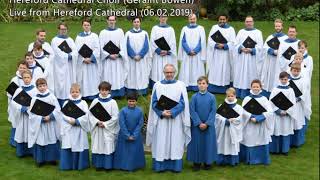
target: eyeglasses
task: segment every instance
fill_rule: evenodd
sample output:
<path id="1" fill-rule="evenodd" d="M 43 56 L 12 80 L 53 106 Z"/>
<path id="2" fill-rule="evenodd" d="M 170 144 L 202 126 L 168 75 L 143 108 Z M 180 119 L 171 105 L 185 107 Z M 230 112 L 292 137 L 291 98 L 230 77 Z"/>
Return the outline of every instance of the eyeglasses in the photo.
<path id="1" fill-rule="evenodd" d="M 166 74 L 174 74 L 176 72 L 163 72 Z"/>

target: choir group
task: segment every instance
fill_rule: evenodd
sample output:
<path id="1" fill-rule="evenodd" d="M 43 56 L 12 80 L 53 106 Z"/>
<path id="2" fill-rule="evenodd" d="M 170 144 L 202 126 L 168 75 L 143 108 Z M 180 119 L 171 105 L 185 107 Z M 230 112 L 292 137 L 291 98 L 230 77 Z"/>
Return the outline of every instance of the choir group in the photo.
<path id="1" fill-rule="evenodd" d="M 58 25 L 58 35 L 53 38 L 50 44 L 45 42 L 46 30 L 40 29 L 36 32 L 37 40 L 30 44 L 23 60 L 18 62 L 16 76 L 12 78 L 7 90 L 9 120 L 12 126 L 10 137 L 10 145 L 16 148 L 17 157 L 32 156 L 39 167 L 47 163 L 54 164 L 58 162 L 61 170 L 82 170 L 92 166 L 99 170 L 121 169 L 129 171 L 144 168 L 146 164 L 141 130 L 144 123 L 143 111 L 137 105 L 139 95 L 147 95 L 148 89 L 152 89 L 146 136 L 146 144 L 151 146 L 152 158 L 152 169 L 157 172 L 168 171 L 181 172 L 183 164 L 183 156 L 186 149 L 186 160 L 192 162 L 194 171 L 200 170 L 202 165 L 208 171 L 214 162 L 219 165 L 236 165 L 242 162 L 249 164 L 270 164 L 270 153 L 287 155 L 291 147 L 299 147 L 304 144 L 307 127 L 311 117 L 311 84 L 313 61 L 307 50 L 307 41 L 296 39 L 297 31 L 296 26 L 289 26 L 288 35 L 282 33 L 283 23 L 280 19 L 274 21 L 275 33 L 269 36 L 264 43 L 261 31 L 255 28 L 253 18 L 249 15 L 245 20 L 245 27 L 236 34 L 234 28 L 230 26 L 226 15 L 219 15 L 218 24 L 213 26 L 206 40 L 205 28 L 197 24 L 197 17 L 193 14 L 188 17 L 189 24 L 182 29 L 177 49 L 174 28 L 167 24 L 167 17 L 159 17 L 160 23 L 152 28 L 150 39 L 147 32 L 140 28 L 141 19 L 137 17 L 132 20 L 133 28 L 124 34 L 122 29 L 116 27 L 116 16 L 107 16 L 107 27 L 100 32 L 99 36 L 91 31 L 91 21 L 87 19 L 82 20 L 83 32 L 79 33 L 74 41 L 67 35 L 68 27 L 64 22 Z M 119 111 L 117 103 L 114 99 L 125 96 L 128 104 Z M 224 102 L 217 107 L 214 93 L 227 94 Z M 189 103 L 187 91 L 195 91 Z M 237 104 L 237 97 L 243 99 L 242 105 Z M 89 144 L 91 145 L 91 164 L 89 158 Z M 88 139 L 87 133 L 91 133 L 91 144 Z M 181 63 L 178 74 L 178 59 Z"/>

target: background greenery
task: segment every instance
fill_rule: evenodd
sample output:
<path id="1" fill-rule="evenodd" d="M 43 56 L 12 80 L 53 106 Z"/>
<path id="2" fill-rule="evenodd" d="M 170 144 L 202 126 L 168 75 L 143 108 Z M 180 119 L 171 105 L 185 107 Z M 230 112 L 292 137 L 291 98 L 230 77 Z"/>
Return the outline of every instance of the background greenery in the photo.
<path id="1" fill-rule="evenodd" d="M 32 158 L 24 158 L 20 159 L 15 156 L 15 149 L 8 146 L 8 139 L 10 131 L 10 125 L 7 119 L 7 100 L 5 92 L 6 87 L 11 78 L 15 75 L 16 69 L 16 62 L 22 58 L 27 49 L 27 45 L 35 39 L 35 30 L 40 27 L 47 29 L 47 41 L 50 42 L 57 32 L 56 23 L 26 23 L 0 23 L 0 93 L 0 179 L 38 179 L 42 178 L 51 179 L 91 179 L 95 178 L 112 179 L 183 179 L 243 179 L 247 178 L 252 179 L 319 179 L 319 24 L 316 22 L 285 22 L 285 28 L 290 24 L 296 24 L 298 31 L 298 38 L 307 40 L 309 47 L 309 54 L 314 58 L 314 67 L 312 83 L 312 90 L 313 112 L 307 135 L 306 144 L 300 148 L 290 150 L 289 156 L 271 155 L 272 162 L 270 166 L 259 165 L 255 166 L 250 166 L 242 164 L 235 167 L 228 167 L 214 166 L 212 170 L 208 171 L 192 172 L 190 163 L 184 161 L 184 167 L 183 172 L 178 174 L 172 173 L 154 173 L 151 169 L 151 156 L 146 154 L 147 162 L 146 169 L 131 173 L 119 171 L 103 172 L 97 172 L 92 168 L 82 171 L 71 171 L 65 172 L 59 171 L 57 166 L 46 166 L 39 168 L 36 167 Z M 273 33 L 273 22 L 269 21 L 261 21 L 255 23 L 256 27 L 262 31 L 265 39 L 269 34 Z M 168 21 L 174 28 L 178 39 L 181 29 L 187 22 L 185 18 L 172 18 Z M 71 37 L 75 38 L 77 33 L 81 32 L 81 26 L 79 21 L 69 23 L 69 33 Z M 142 22 L 142 27 L 150 33 L 152 26 L 157 24 L 156 18 L 150 18 Z M 205 27 L 206 33 L 209 33 L 211 26 L 217 22 L 210 20 L 199 20 L 199 23 Z M 125 31 L 131 28 L 131 23 L 125 19 L 118 19 L 118 26 L 124 29 Z M 139 106 L 143 106 L 146 113 L 149 103 L 150 95 L 139 99 Z M 105 27 L 105 23 L 101 22 L 93 23 L 93 32 L 99 33 Z M 243 28 L 243 22 L 231 22 L 237 31 Z M 120 109 L 126 104 L 126 100 L 117 100 Z M 224 95 L 216 95 L 219 104 L 223 101 Z"/>

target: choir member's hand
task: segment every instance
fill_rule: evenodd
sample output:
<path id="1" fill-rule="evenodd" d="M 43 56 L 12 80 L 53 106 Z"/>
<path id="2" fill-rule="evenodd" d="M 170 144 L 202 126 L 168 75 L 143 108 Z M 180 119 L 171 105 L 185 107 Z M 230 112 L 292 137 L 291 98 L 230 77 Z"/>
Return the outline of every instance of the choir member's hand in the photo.
<path id="1" fill-rule="evenodd" d="M 166 56 L 168 53 L 168 51 L 162 50 L 161 49 L 160 56 Z"/>
<path id="2" fill-rule="evenodd" d="M 286 111 L 282 111 L 279 113 L 283 116 L 286 116 L 287 114 L 287 112 Z"/>
<path id="3" fill-rule="evenodd" d="M 188 54 L 191 56 L 195 56 L 196 54 L 193 50 Z"/>
<path id="4" fill-rule="evenodd" d="M 223 49 L 224 48 L 224 44 L 218 43 L 217 45 L 219 49 Z"/>
<path id="5" fill-rule="evenodd" d="M 251 118 L 251 121 L 255 123 L 257 122 L 256 118 Z"/>
<path id="6" fill-rule="evenodd" d="M 128 139 L 128 140 L 133 141 L 135 140 L 133 136 L 129 136 Z"/>
<path id="7" fill-rule="evenodd" d="M 75 119 L 74 118 L 70 118 L 69 120 L 69 124 L 74 125 L 75 123 Z"/>
<path id="8" fill-rule="evenodd" d="M 99 121 L 98 123 L 98 127 L 103 128 L 105 127 L 102 121 Z"/>
<path id="9" fill-rule="evenodd" d="M 171 114 L 172 115 L 170 110 L 164 110 L 162 114 L 165 118 L 171 118 Z"/>
<path id="10" fill-rule="evenodd" d="M 274 50 L 273 54 L 276 55 L 278 54 L 278 50 Z"/>
<path id="11" fill-rule="evenodd" d="M 207 127 L 208 126 L 204 123 L 200 123 L 199 127 L 201 130 L 205 130 Z"/>
<path id="12" fill-rule="evenodd" d="M 229 118 L 231 119 L 228 119 L 230 123 L 232 123 L 237 119 L 233 118 Z"/>
<path id="13" fill-rule="evenodd" d="M 111 54 L 110 57 L 110 59 L 115 60 L 117 59 L 118 55 L 116 54 Z"/>
<path id="14" fill-rule="evenodd" d="M 91 63 L 91 59 L 89 58 L 84 58 L 83 62 L 86 64 L 90 64 Z"/>
<path id="15" fill-rule="evenodd" d="M 45 122 L 49 122 L 50 120 L 50 116 L 45 116 L 44 119 Z"/>
<path id="16" fill-rule="evenodd" d="M 134 58 L 134 60 L 139 61 L 141 60 L 141 56 L 140 55 L 136 55 Z"/>

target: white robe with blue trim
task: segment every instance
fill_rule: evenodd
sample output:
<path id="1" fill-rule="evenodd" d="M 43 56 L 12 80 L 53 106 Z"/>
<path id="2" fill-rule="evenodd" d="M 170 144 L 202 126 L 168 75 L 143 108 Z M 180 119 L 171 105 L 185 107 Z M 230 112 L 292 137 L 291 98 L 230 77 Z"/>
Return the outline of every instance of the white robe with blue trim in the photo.
<path id="1" fill-rule="evenodd" d="M 82 32 L 76 37 L 75 42 L 77 48 L 77 52 L 79 52 L 80 48 L 85 44 L 93 51 L 91 58 L 91 62 L 90 64 L 86 64 L 83 62 L 84 58 L 78 53 L 77 54 L 77 66 L 76 77 L 77 83 L 79 83 L 81 88 L 81 92 L 83 96 L 84 97 L 93 96 L 98 94 L 98 88 L 97 88 L 100 82 L 100 70 L 99 66 L 101 65 L 100 62 L 100 48 L 98 35 L 92 32 L 89 33 L 89 35 L 83 35 L 84 33 Z"/>
<path id="2" fill-rule="evenodd" d="M 124 34 L 123 30 L 119 28 L 115 29 L 117 30 L 111 30 L 105 29 L 100 32 L 99 37 L 100 43 L 101 61 L 100 59 L 101 65 L 101 81 L 106 81 L 112 84 L 111 90 L 118 90 L 124 87 L 125 85 L 125 81 L 127 77 L 128 73 L 128 60 L 125 55 Z M 108 56 L 110 55 L 107 51 L 103 50 L 103 47 L 110 41 L 112 41 L 116 46 L 120 48 L 120 50 L 119 55 L 122 57 L 119 57 L 115 60 L 109 59 Z"/>
<path id="3" fill-rule="evenodd" d="M 176 43 L 176 41 L 175 32 L 173 28 L 169 26 L 163 27 L 157 25 L 152 28 L 151 33 L 150 39 L 152 56 L 152 66 L 151 73 L 150 77 L 152 81 L 156 82 L 161 80 L 164 79 L 163 69 L 166 64 L 172 64 L 175 66 L 177 75 L 178 69 Z M 155 52 L 158 47 L 154 41 L 162 37 L 164 37 L 170 47 L 171 50 L 168 52 L 172 53 L 170 55 L 162 56 L 159 55 Z"/>
<path id="4" fill-rule="evenodd" d="M 187 87 L 190 86 L 197 86 L 197 80 L 200 76 L 204 76 L 205 74 L 205 69 L 204 65 L 206 60 L 206 37 L 205 30 L 203 26 L 197 25 L 197 27 L 188 28 L 190 27 L 186 26 L 182 28 L 179 40 L 178 56 L 178 60 L 181 61 L 181 64 L 179 76 L 179 80 L 185 83 Z M 197 46 L 200 40 L 201 50 L 199 53 L 194 56 L 189 56 L 185 50 L 184 50 L 182 45 L 182 41 L 185 36 L 185 38 L 186 42 L 191 50 L 194 50 Z"/>

